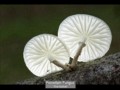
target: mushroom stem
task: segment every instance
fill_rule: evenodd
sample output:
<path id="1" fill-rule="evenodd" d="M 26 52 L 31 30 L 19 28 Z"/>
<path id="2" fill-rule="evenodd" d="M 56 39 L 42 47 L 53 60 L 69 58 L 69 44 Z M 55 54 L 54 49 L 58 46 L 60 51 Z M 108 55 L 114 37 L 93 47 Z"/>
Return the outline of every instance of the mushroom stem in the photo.
<path id="1" fill-rule="evenodd" d="M 73 59 L 71 64 L 66 64 L 64 65 L 58 61 L 53 58 L 54 57 L 49 56 L 49 58 L 50 62 L 55 64 L 57 66 L 62 68 L 66 71 L 72 71 L 76 69 L 77 65 L 76 66 L 78 58 L 80 55 L 84 46 L 86 45 L 84 44 L 86 43 L 82 42 L 83 43 L 79 42 L 83 45 L 79 46 L 79 47 L 77 52 L 74 58 L 75 59 Z"/>
<path id="2" fill-rule="evenodd" d="M 72 63 L 68 66 L 73 70 L 75 70 L 77 65 L 76 66 L 78 58 L 80 55 L 84 46 L 85 46 L 85 43 L 83 41 L 81 47 L 80 45 L 77 52 L 73 60 L 72 59 Z"/>
<path id="3" fill-rule="evenodd" d="M 66 65 L 64 65 L 56 60 L 53 60 L 52 63 L 53 63 L 59 67 L 63 68 L 65 71 L 70 71 L 70 68 Z"/>

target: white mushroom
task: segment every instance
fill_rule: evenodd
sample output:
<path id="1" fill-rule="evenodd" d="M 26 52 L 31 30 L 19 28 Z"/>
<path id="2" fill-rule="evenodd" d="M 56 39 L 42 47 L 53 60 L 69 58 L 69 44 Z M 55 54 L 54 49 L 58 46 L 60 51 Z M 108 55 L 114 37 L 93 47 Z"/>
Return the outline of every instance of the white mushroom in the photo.
<path id="1" fill-rule="evenodd" d="M 64 44 L 57 38 L 59 37 L 49 34 L 42 34 L 37 36 L 36 36 L 32 38 L 32 39 L 28 41 L 24 49 L 24 50 L 23 54 L 25 63 L 28 68 L 31 72 L 37 76 L 40 76 L 41 77 L 51 73 L 56 72 L 62 70 L 62 68 L 65 69 L 67 68 L 64 66 L 66 63 L 69 63 L 69 57 L 70 57 L 68 53 L 68 51 Z"/>
<path id="2" fill-rule="evenodd" d="M 80 56 L 78 57 L 78 61 L 86 62 L 89 61 L 94 60 L 103 56 L 106 54 L 110 47 L 111 41 L 112 41 L 112 37 L 110 29 L 108 25 L 102 20 L 94 16 L 83 14 L 77 14 L 68 17 L 60 24 L 58 32 L 58 37 L 63 41 L 70 51 L 70 55 L 73 59 L 74 58 L 76 53 L 77 53 L 79 47 L 81 47 L 81 43 L 80 45 L 79 42 L 82 42 L 86 44 L 86 45 L 83 49 Z"/>

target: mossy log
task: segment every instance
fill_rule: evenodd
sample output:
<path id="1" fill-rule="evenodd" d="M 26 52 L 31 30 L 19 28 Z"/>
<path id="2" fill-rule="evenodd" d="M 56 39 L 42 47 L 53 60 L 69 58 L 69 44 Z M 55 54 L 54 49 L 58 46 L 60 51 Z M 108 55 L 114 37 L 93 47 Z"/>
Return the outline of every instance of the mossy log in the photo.
<path id="1" fill-rule="evenodd" d="M 120 52 L 117 53 L 113 54 L 112 54 L 108 56 L 105 56 L 99 59 L 93 61 L 87 62 L 79 62 L 76 70 L 71 72 L 60 71 L 60 72 L 53 73 L 41 78 L 42 77 L 34 77 L 30 79 L 24 81 L 18 82 L 16 83 L 19 84 L 31 84 L 29 85 L 33 84 L 37 85 L 40 84 L 38 85 L 42 84 L 46 84 L 45 83 L 46 80 L 51 81 L 75 81 L 77 85 L 90 84 L 120 84 Z"/>

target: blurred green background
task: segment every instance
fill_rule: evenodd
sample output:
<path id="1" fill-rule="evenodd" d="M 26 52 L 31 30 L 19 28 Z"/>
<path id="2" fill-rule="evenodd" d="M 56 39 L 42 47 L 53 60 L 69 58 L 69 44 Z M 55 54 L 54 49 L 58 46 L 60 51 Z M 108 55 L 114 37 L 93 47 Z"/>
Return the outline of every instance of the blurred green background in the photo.
<path id="1" fill-rule="evenodd" d="M 0 84 L 13 84 L 19 81 L 24 81 L 22 80 L 28 79 L 34 76 L 27 68 L 24 63 L 23 56 L 23 51 L 24 47 L 28 40 L 35 36 L 39 34 L 48 33 L 54 34 L 57 35 L 57 31 L 60 23 L 67 17 L 74 14 L 88 14 L 93 15 L 100 18 L 106 22 L 109 26 L 110 27 L 112 32 L 113 38 L 110 50 L 108 52 L 106 55 L 118 52 L 120 51 L 120 5 L 0 5 Z"/>

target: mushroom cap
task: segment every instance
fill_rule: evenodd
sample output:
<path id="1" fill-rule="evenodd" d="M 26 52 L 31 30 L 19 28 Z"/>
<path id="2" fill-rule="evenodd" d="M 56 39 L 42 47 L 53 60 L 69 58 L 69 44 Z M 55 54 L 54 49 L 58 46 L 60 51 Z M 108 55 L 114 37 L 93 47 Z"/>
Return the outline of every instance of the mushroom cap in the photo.
<path id="1" fill-rule="evenodd" d="M 25 46 L 23 53 L 24 61 L 27 67 L 33 74 L 37 76 L 42 77 L 48 74 L 62 70 L 63 69 L 59 67 L 52 63 L 50 62 L 54 59 L 58 61 L 63 64 L 68 63 L 69 61 L 69 57 L 70 57 L 67 49 L 60 39 L 58 37 L 51 34 L 42 34 L 34 37 L 30 40 L 29 40 Z"/>
<path id="2" fill-rule="evenodd" d="M 112 39 L 112 35 L 109 26 L 102 20 L 94 16 L 89 15 L 85 14 L 78 14 L 67 17 L 65 20 L 63 20 L 59 27 L 58 32 L 58 36 L 65 44 L 68 48 L 70 53 L 70 55 L 73 59 L 75 55 L 78 49 L 78 48 L 81 44 L 78 43 L 80 42 L 84 42 L 85 38 L 86 39 L 85 43 L 86 45 L 82 50 L 81 54 L 78 58 L 78 61 L 86 62 L 89 61 L 94 60 L 103 56 L 106 54 L 110 47 L 110 46 Z"/>

